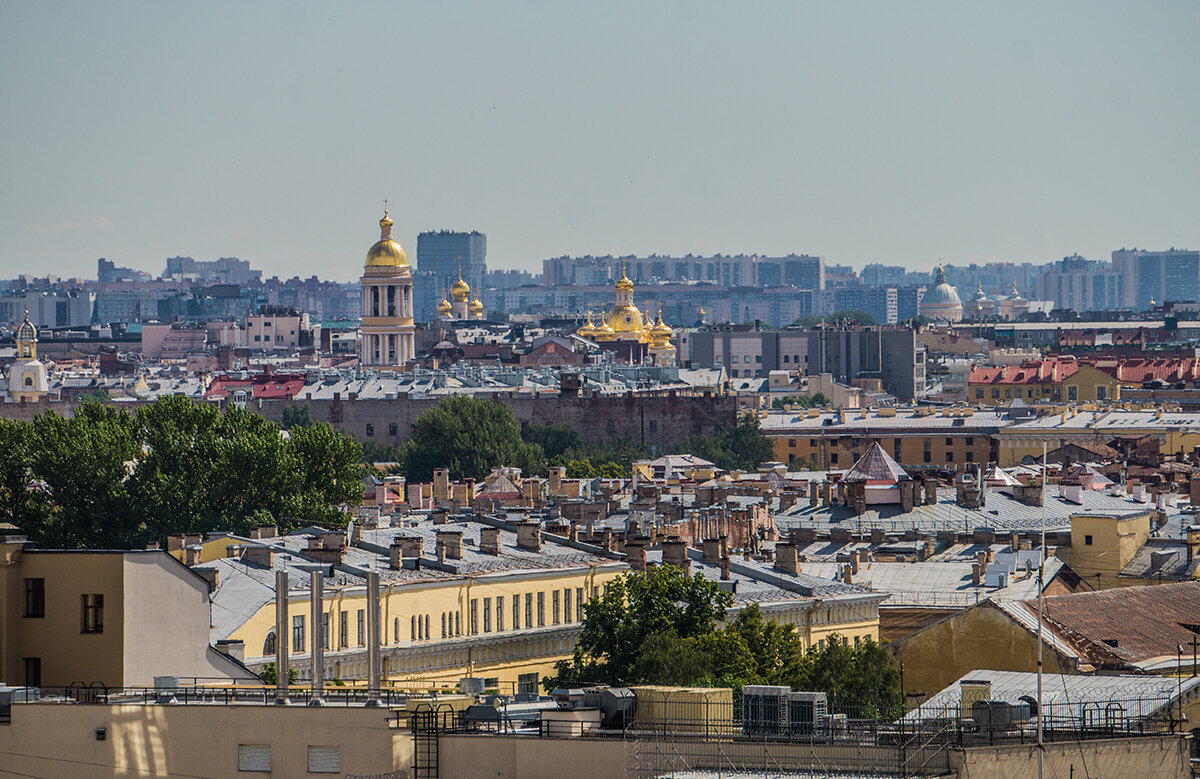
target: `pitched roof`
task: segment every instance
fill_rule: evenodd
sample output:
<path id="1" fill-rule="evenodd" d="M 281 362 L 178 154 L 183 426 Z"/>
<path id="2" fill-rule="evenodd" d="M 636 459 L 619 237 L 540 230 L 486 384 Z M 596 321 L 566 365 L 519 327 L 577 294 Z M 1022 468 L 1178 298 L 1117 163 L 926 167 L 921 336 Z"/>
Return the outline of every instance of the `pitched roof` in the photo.
<path id="1" fill-rule="evenodd" d="M 843 477 L 842 481 L 847 483 L 854 482 L 865 482 L 871 484 L 894 484 L 899 481 L 910 479 L 909 475 L 884 451 L 877 441 L 868 450 Z"/>

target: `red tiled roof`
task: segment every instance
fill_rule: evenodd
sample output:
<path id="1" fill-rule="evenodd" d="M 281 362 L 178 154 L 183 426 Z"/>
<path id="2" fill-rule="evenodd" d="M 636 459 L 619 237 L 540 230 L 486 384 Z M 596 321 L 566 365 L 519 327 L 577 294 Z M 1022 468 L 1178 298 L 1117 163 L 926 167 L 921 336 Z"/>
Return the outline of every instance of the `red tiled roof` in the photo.
<path id="1" fill-rule="evenodd" d="M 305 374 L 289 374 L 266 373 L 255 375 L 245 379 L 220 375 L 214 379 L 204 394 L 206 398 L 225 398 L 233 390 L 248 390 L 254 399 L 281 400 L 296 396 L 306 384 Z"/>
<path id="2" fill-rule="evenodd" d="M 1080 368 L 1080 363 L 1074 360 L 1054 360 L 1048 359 L 1035 362 L 1029 362 L 1019 366 L 977 367 L 972 368 L 968 380 L 968 384 L 1029 384 L 1058 383 L 1075 374 Z"/>

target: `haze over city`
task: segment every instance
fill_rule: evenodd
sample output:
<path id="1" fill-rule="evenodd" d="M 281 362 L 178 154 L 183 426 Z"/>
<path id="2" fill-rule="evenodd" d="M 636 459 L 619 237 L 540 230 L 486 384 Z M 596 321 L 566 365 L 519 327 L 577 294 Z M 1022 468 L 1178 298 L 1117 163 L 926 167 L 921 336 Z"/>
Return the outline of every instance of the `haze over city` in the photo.
<path id="1" fill-rule="evenodd" d="M 1072 253 L 1105 260 L 1116 247 L 1200 246 L 1200 154 L 1192 131 L 1200 122 L 1200 61 L 1193 46 L 1200 13 L 1197 4 L 890 3 L 674 3 L 398 5 L 71 3 L 0 4 L 0 112 L 3 116 L 0 274 L 92 275 L 97 257 L 158 273 L 166 256 L 242 257 L 271 274 L 354 279 L 388 197 L 400 242 L 412 252 L 418 231 L 443 228 L 487 232 L 491 266 L 538 270 L 542 259 L 566 254 L 809 253 L 854 266 L 876 261 L 929 270 L 939 261 L 1051 261 Z"/>

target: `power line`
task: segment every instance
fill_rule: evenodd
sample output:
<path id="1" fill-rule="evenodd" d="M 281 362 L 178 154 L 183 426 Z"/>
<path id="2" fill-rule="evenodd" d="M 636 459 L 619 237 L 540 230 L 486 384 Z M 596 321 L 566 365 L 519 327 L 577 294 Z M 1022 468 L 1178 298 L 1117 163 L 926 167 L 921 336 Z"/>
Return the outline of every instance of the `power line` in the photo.
<path id="1" fill-rule="evenodd" d="M 16 757 L 20 757 L 37 760 L 45 760 L 98 768 L 127 771 L 150 775 L 162 775 L 176 777 L 182 777 L 186 779 L 213 779 L 209 776 L 141 768 L 129 766 L 122 766 L 57 757 L 53 757 L 0 750 L 0 755 L 6 754 Z M 5 772 L 25 776 L 10 769 L 0 769 Z"/>

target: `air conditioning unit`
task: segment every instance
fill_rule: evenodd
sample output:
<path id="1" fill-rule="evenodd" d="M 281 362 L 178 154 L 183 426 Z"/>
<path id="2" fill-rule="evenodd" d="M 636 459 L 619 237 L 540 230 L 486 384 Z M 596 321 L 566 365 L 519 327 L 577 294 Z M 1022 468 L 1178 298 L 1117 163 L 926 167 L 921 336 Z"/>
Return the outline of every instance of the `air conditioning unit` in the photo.
<path id="1" fill-rule="evenodd" d="M 787 732 L 792 735 L 811 735 L 824 729 L 828 713 L 827 694 L 822 692 L 788 692 L 787 697 L 787 711 L 788 717 Z"/>
<path id="2" fill-rule="evenodd" d="M 743 689 L 743 730 L 746 735 L 782 735 L 787 732 L 788 710 L 788 695 L 792 692 L 788 686 L 756 685 L 745 685 Z"/>

